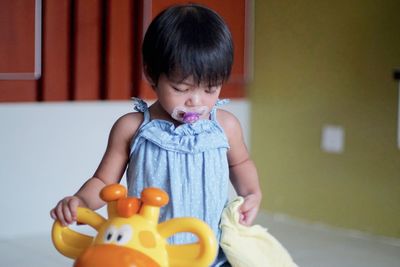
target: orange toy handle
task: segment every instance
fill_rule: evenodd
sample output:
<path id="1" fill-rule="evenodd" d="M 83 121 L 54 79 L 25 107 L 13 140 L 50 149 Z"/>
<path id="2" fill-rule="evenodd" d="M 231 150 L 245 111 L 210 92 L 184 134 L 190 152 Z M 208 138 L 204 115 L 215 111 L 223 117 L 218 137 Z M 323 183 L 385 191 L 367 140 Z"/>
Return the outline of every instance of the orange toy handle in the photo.
<path id="1" fill-rule="evenodd" d="M 211 265 L 217 254 L 218 245 L 214 233 L 206 223 L 196 218 L 174 218 L 158 225 L 158 230 L 161 236 L 162 236 L 166 239 L 178 233 L 187 232 L 192 233 L 197 236 L 199 241 L 196 243 L 180 245 L 167 245 L 169 264 L 170 267 L 182 267 L 186 266 L 201 267 L 206 267 Z"/>
<path id="2" fill-rule="evenodd" d="M 90 236 L 82 234 L 70 229 L 68 226 L 62 226 L 58 220 L 54 222 L 52 229 L 52 240 L 55 247 L 60 253 L 69 258 L 74 259 L 78 258 L 81 253 L 87 248 L 91 245 L 94 238 Z M 77 212 L 77 222 L 89 225 L 98 231 L 101 226 L 106 220 L 102 216 L 95 212 L 89 209 L 81 207 L 78 207 Z"/>

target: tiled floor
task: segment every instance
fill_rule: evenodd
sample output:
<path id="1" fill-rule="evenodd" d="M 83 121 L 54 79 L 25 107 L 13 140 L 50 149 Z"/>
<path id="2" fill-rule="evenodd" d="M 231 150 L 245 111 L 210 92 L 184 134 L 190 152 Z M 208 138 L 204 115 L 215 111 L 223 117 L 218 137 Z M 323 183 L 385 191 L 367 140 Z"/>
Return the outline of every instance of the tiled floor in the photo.
<path id="1" fill-rule="evenodd" d="M 387 239 L 375 236 L 365 235 L 355 232 L 340 230 L 313 224 L 307 224 L 301 221 L 293 220 L 281 216 L 259 215 L 258 223 L 264 226 L 268 226 L 269 232 L 279 240 L 289 251 L 297 264 L 301 267 L 400 267 L 400 240 L 396 239 Z M 0 266 L 15 267 L 63 267 L 72 266 L 72 261 L 60 255 L 52 246 L 49 233 L 41 235 L 29 236 L 24 238 L 8 239 L 0 239 Z"/>

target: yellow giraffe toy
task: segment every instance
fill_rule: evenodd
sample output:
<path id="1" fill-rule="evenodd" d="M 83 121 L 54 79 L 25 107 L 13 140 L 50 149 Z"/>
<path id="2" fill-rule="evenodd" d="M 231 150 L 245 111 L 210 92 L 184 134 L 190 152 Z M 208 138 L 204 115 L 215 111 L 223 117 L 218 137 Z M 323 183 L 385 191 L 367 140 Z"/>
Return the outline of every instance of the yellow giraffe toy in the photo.
<path id="1" fill-rule="evenodd" d="M 175 218 L 158 224 L 160 208 L 168 203 L 170 197 L 163 191 L 156 188 L 145 188 L 141 195 L 141 199 L 131 197 L 127 197 L 127 190 L 123 185 L 115 184 L 105 187 L 100 194 L 101 198 L 107 202 L 108 220 L 90 209 L 79 207 L 77 213 L 77 221 L 91 226 L 99 233 L 94 237 L 82 234 L 63 226 L 57 221 L 53 224 L 52 235 L 53 244 L 60 253 L 67 257 L 75 259 L 74 267 L 182 267 L 186 266 L 197 267 L 205 267 L 210 265 L 216 257 L 217 251 L 217 242 L 213 232 L 207 224 L 197 218 Z M 169 245 L 166 239 L 179 232 L 191 232 L 199 238 L 197 243 L 178 245 Z"/>

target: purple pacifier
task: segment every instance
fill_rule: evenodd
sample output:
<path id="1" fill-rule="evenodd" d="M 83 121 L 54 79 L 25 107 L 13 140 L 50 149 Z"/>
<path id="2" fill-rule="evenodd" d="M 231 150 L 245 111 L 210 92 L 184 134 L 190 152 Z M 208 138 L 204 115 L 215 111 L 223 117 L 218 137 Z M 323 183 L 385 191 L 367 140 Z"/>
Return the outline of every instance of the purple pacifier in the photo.
<path id="1" fill-rule="evenodd" d="M 182 119 L 184 123 L 192 123 L 196 122 L 200 117 L 200 114 L 196 112 L 187 112 L 183 115 L 183 119 Z"/>

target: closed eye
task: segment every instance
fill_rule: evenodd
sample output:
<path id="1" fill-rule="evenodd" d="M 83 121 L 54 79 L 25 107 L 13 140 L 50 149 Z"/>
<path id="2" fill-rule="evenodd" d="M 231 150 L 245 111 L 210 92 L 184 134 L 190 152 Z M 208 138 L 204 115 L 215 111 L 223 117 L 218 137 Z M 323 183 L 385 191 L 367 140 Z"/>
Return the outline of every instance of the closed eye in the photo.
<path id="1" fill-rule="evenodd" d="M 186 92 L 190 89 L 177 87 L 176 86 L 172 86 L 173 89 L 178 92 Z"/>
<path id="2" fill-rule="evenodd" d="M 217 92 L 219 87 L 207 87 L 209 88 L 205 89 L 205 92 L 209 94 L 213 94 Z"/>

